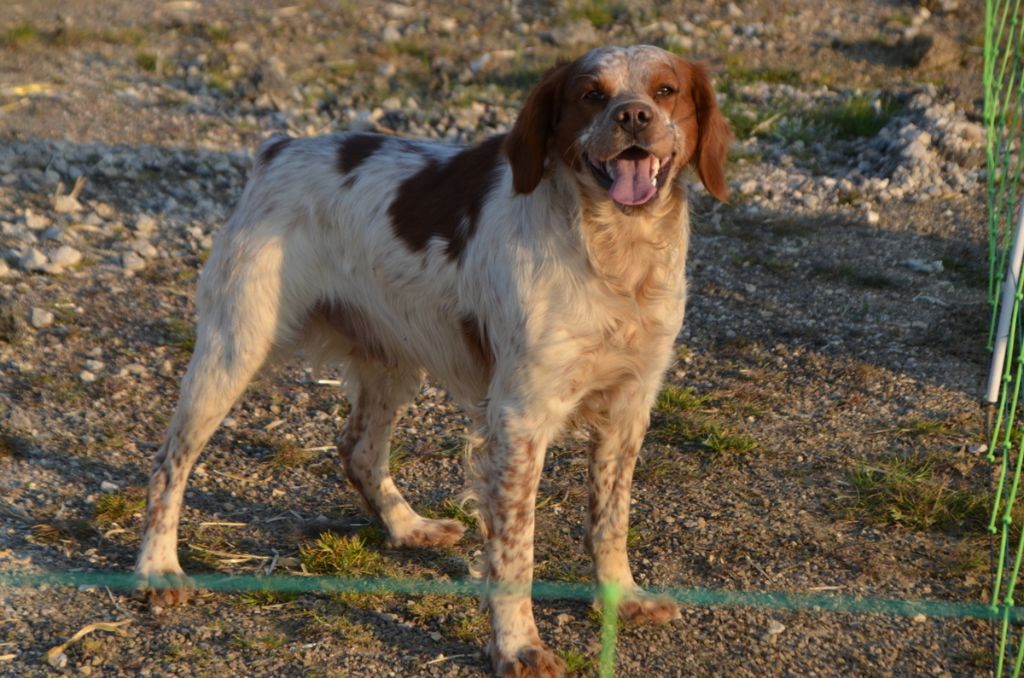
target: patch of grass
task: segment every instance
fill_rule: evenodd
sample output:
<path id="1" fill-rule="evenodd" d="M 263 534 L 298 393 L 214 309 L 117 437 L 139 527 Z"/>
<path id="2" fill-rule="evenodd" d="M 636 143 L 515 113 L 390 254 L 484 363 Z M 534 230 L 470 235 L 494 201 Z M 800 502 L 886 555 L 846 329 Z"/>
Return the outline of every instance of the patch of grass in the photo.
<path id="1" fill-rule="evenodd" d="M 744 454 L 757 448 L 758 442 L 750 435 L 735 430 L 724 422 L 716 413 L 708 396 L 701 396 L 689 389 L 682 389 L 669 385 L 659 396 L 654 409 L 654 417 L 648 435 L 650 441 L 675 447 L 695 449 L 717 455 L 734 454 Z M 641 473 L 658 472 L 653 461 L 640 469 Z"/>
<path id="2" fill-rule="evenodd" d="M 298 594 L 294 592 L 266 590 L 256 590 L 242 593 L 238 599 L 241 604 L 248 606 L 254 606 L 259 607 L 275 605 L 291 602 L 297 599 Z"/>
<path id="3" fill-rule="evenodd" d="M 774 68 L 768 67 L 750 68 L 746 61 L 735 58 L 727 58 L 724 78 L 729 85 L 741 85 L 761 82 L 769 84 L 785 84 L 795 86 L 799 85 L 803 82 L 802 74 L 798 71 L 792 69 Z"/>
<path id="4" fill-rule="evenodd" d="M 235 440 L 246 447 L 264 451 L 263 462 L 277 469 L 285 469 L 298 467 L 311 460 L 312 453 L 303 449 L 294 442 L 258 432 L 257 434 L 240 437 Z"/>
<path id="5" fill-rule="evenodd" d="M 874 136 L 884 127 L 900 108 L 896 100 L 886 96 L 878 97 L 865 94 L 859 94 L 846 99 L 839 103 L 808 114 L 809 120 L 831 130 L 834 137 L 841 139 L 849 139 Z"/>
<path id="6" fill-rule="evenodd" d="M 976 289 L 988 289 L 988 266 L 982 261 L 973 262 L 966 255 L 954 253 L 948 253 L 941 258 L 944 270 L 952 272 L 960 276 L 965 284 Z"/>
<path id="7" fill-rule="evenodd" d="M 218 72 L 208 73 L 206 80 L 206 85 L 212 90 L 226 96 L 234 95 L 234 84 L 225 74 Z"/>
<path id="8" fill-rule="evenodd" d="M 17 48 L 40 39 L 40 32 L 36 26 L 29 22 L 22 22 L 8 29 L 3 33 L 2 42 L 3 46 L 7 48 Z"/>
<path id="9" fill-rule="evenodd" d="M 566 671 L 568 675 L 576 675 L 591 674 L 595 673 L 598 667 L 597 659 L 579 650 L 573 649 L 564 650 L 556 651 L 556 654 L 562 658 L 566 666 Z"/>
<path id="10" fill-rule="evenodd" d="M 952 475 L 940 468 L 934 458 L 924 455 L 915 455 L 904 458 L 898 457 L 872 464 L 861 463 L 849 473 L 848 480 L 854 492 L 847 500 L 847 509 L 853 516 L 874 524 L 903 526 L 918 530 L 931 530 L 956 533 L 980 533 L 985 531 L 988 523 L 991 503 L 987 491 L 955 484 Z"/>
<path id="11" fill-rule="evenodd" d="M 66 541 L 84 542 L 97 536 L 95 528 L 88 520 L 77 518 L 63 520 L 54 520 L 47 522 L 41 522 L 32 526 L 30 540 L 35 543 L 48 544 L 54 544 Z"/>
<path id="12" fill-rule="evenodd" d="M 665 386 L 656 401 L 654 410 L 662 414 L 693 411 L 707 406 L 709 399 L 706 395 L 697 394 L 692 388 L 680 388 L 670 384 Z"/>
<path id="13" fill-rule="evenodd" d="M 196 336 L 193 322 L 175 318 L 167 318 L 162 321 L 160 345 L 173 347 L 189 353 L 193 351 L 195 347 Z"/>
<path id="14" fill-rule="evenodd" d="M 823 279 L 852 286 L 881 290 L 899 289 L 900 285 L 898 281 L 883 273 L 863 268 L 857 265 L 849 263 L 842 263 L 834 265 L 824 265 L 812 267 L 812 273 Z"/>
<path id="15" fill-rule="evenodd" d="M 315 610 L 310 610 L 308 614 L 308 623 L 303 630 L 305 634 L 317 636 L 322 634 L 330 636 L 333 640 L 340 637 L 349 645 L 359 648 L 364 648 L 373 644 L 375 637 L 372 628 L 364 624 L 354 621 L 347 616 L 345 609 L 330 609 L 325 617 Z"/>
<path id="16" fill-rule="evenodd" d="M 144 511 L 146 504 L 145 489 L 140 487 L 127 489 L 123 491 L 105 494 L 98 498 L 94 506 L 94 516 L 95 522 L 101 525 L 107 525 L 124 522 L 135 514 Z"/>
<path id="17" fill-rule="evenodd" d="M 156 55 L 150 52 L 140 51 L 135 55 L 135 63 L 138 67 L 147 72 L 155 72 L 157 68 L 157 64 L 158 60 Z"/>
<path id="18" fill-rule="evenodd" d="M 602 29 L 612 26 L 615 22 L 619 14 L 623 12 L 623 7 L 619 3 L 606 0 L 574 0 L 570 5 L 568 15 L 571 20 L 576 21 L 583 19 L 592 24 L 595 28 Z"/>
<path id="19" fill-rule="evenodd" d="M 431 518 L 445 518 L 455 520 L 461 523 L 470 529 L 477 527 L 477 521 L 473 514 L 466 509 L 463 503 L 452 497 L 447 497 L 438 508 L 428 512 L 432 515 L 424 515 Z"/>
<path id="20" fill-rule="evenodd" d="M 350 577 L 381 577 L 387 570 L 387 564 L 380 553 L 367 549 L 364 539 L 358 535 L 343 537 L 329 531 L 322 533 L 314 542 L 300 545 L 300 561 L 309 573 Z"/>

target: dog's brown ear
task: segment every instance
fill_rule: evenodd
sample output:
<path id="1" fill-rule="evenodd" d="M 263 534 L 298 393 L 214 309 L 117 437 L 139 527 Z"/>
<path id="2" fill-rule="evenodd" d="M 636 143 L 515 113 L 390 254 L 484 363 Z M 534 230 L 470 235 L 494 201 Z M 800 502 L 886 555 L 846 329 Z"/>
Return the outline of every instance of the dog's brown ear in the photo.
<path id="1" fill-rule="evenodd" d="M 538 185 L 543 177 L 550 144 L 558 123 L 560 100 L 570 64 L 559 63 L 547 71 L 529 95 L 511 131 L 504 142 L 504 148 L 512 169 L 514 191 L 519 194 L 530 194 Z"/>
<path id="2" fill-rule="evenodd" d="M 697 147 L 692 161 L 705 188 L 719 201 L 728 202 L 728 187 L 724 174 L 724 165 L 732 137 L 728 123 L 718 108 L 715 94 L 705 65 L 701 63 L 691 63 L 690 68 L 698 128 L 698 138 Z"/>

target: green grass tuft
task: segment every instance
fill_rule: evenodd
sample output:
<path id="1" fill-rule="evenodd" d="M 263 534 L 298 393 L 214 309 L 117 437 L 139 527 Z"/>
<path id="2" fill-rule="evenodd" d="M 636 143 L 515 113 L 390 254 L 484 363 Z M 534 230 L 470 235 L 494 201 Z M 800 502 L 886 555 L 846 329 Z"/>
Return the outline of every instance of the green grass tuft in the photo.
<path id="1" fill-rule="evenodd" d="M 40 33 L 33 23 L 23 22 L 12 27 L 4 32 L 2 39 L 3 47 L 14 48 L 36 41 L 40 38 Z"/>
<path id="2" fill-rule="evenodd" d="M 809 120 L 830 129 L 833 136 L 839 139 L 850 139 L 874 136 L 883 128 L 900 108 L 892 97 L 879 97 L 863 94 L 851 97 L 838 104 L 826 107 L 818 111 L 812 112 L 808 115 Z"/>
<path id="3" fill-rule="evenodd" d="M 387 571 L 386 563 L 380 553 L 367 549 L 363 538 L 358 535 L 344 537 L 329 531 L 321 534 L 314 542 L 300 546 L 300 560 L 307 571 L 316 574 L 350 577 L 375 577 L 383 575 Z"/>
<path id="4" fill-rule="evenodd" d="M 138 67 L 147 72 L 155 72 L 157 68 L 157 56 L 149 52 L 141 51 L 136 54 L 135 62 Z"/>
<path id="5" fill-rule="evenodd" d="M 105 494 L 98 498 L 94 506 L 94 517 L 97 524 L 105 525 L 120 523 L 145 510 L 146 504 L 145 490 L 141 488 L 131 488 L 123 491 Z"/>
<path id="6" fill-rule="evenodd" d="M 847 498 L 847 507 L 851 515 L 875 524 L 905 526 L 913 529 L 960 533 L 980 533 L 986 531 L 990 515 L 991 502 L 987 492 L 980 489 L 956 485 L 949 473 L 941 470 L 934 459 L 925 455 L 916 455 L 905 458 L 895 458 L 872 464 L 861 463 L 849 473 L 848 480 L 854 491 L 853 495 Z"/>
<path id="7" fill-rule="evenodd" d="M 579 650 L 573 649 L 557 651 L 556 654 L 562 658 L 566 665 L 566 671 L 568 675 L 585 675 L 593 674 L 597 669 L 597 663 L 596 659 Z"/>

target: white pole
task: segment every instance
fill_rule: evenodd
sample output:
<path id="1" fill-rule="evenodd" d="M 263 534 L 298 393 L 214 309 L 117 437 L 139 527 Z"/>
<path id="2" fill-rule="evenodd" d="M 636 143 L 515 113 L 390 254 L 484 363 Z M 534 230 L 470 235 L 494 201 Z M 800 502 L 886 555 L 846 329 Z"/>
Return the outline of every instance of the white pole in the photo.
<path id="1" fill-rule="evenodd" d="M 1022 199 L 1020 215 L 1015 231 L 1013 246 L 1003 284 L 1000 305 L 1000 313 L 994 345 L 986 395 L 986 403 L 997 404 L 1007 353 L 1010 324 L 1018 282 L 1024 257 L 1024 199 Z"/>

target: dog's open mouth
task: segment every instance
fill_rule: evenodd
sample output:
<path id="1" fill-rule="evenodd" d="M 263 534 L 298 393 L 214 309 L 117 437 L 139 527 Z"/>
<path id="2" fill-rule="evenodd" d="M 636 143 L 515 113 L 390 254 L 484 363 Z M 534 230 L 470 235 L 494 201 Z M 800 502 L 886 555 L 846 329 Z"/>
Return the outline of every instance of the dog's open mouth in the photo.
<path id="1" fill-rule="evenodd" d="M 647 203 L 657 194 L 658 190 L 663 184 L 671 164 L 671 156 L 663 161 L 648 151 L 638 146 L 631 146 L 616 156 L 603 162 L 598 162 L 590 158 L 588 163 L 595 178 L 601 186 L 608 190 L 611 198 L 621 205 L 637 206 Z"/>

